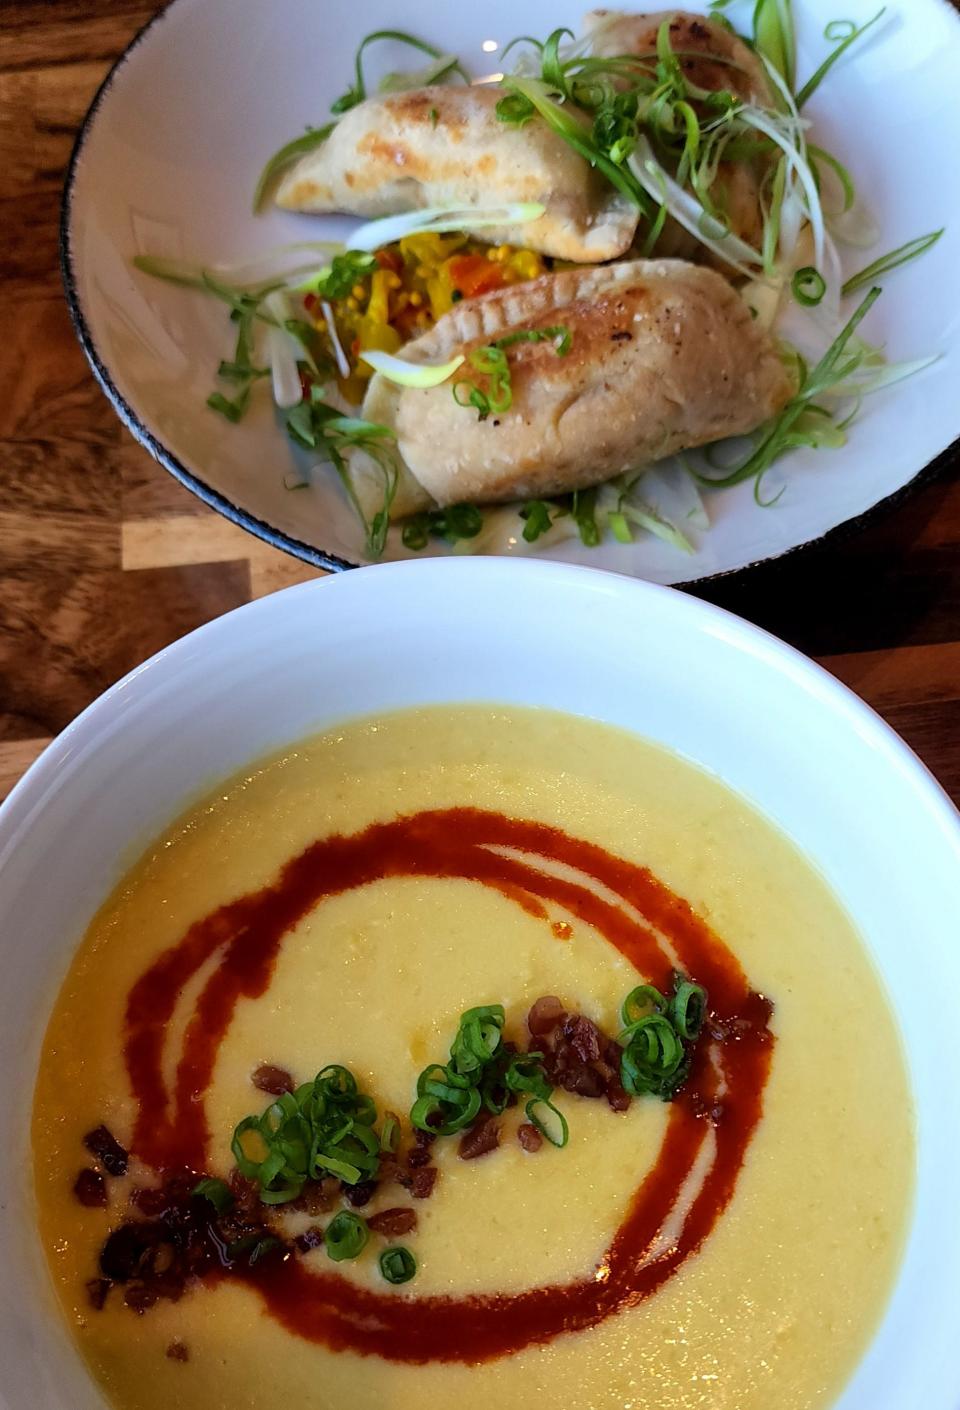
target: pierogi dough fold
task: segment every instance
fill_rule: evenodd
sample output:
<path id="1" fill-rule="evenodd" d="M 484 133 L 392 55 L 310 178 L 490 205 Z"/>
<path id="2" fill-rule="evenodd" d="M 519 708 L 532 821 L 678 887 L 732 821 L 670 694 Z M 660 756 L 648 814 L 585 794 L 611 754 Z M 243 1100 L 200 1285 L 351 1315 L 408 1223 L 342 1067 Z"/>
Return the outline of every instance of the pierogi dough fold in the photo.
<path id="1" fill-rule="evenodd" d="M 275 199 L 283 207 L 312 212 L 340 212 L 373 218 L 441 205 L 489 207 L 509 202 L 538 202 L 547 208 L 541 219 L 518 226 L 484 230 L 485 239 L 513 243 L 565 260 L 587 263 L 607 261 L 628 251 L 640 216 L 636 205 L 618 193 L 541 120 L 519 128 L 498 121 L 495 109 L 505 90 L 489 86 L 435 86 L 419 90 L 371 98 L 346 113 L 321 147 L 302 157 L 284 177 Z"/>
<path id="2" fill-rule="evenodd" d="M 544 496 L 586 488 L 680 451 L 726 437 L 750 432 L 782 407 L 794 390 L 771 337 L 755 323 L 739 294 L 715 271 L 676 260 L 626 261 L 609 267 L 562 271 L 455 305 L 430 331 L 405 347 L 403 356 L 411 362 L 441 363 L 519 330 L 569 329 L 570 353 L 559 356 L 554 341 L 516 342 L 507 348 L 512 388 L 511 409 L 481 421 L 475 409 L 457 404 L 450 381 L 430 389 L 399 387 L 375 375 L 365 398 L 363 417 L 394 429 L 405 470 L 394 506 L 396 518 L 429 504 L 486 503 Z M 358 467 L 357 490 L 375 508 L 383 484 Z M 482 386 L 483 375 L 470 371 L 469 360 L 463 370 Z"/>
<path id="3" fill-rule="evenodd" d="M 741 38 L 716 20 L 703 15 L 677 10 L 638 14 L 602 9 L 587 13 L 583 30 L 591 39 L 591 52 L 601 58 L 625 55 L 649 56 L 652 62 L 656 62 L 658 33 L 664 21 L 668 21 L 671 47 L 678 57 L 684 77 L 695 86 L 710 92 L 726 90 L 743 99 L 769 105 L 772 99 L 769 81 L 761 59 Z"/>
<path id="4" fill-rule="evenodd" d="M 742 100 L 769 107 L 775 102 L 769 78 L 760 58 L 741 38 L 714 19 L 676 9 L 640 15 L 599 9 L 585 16 L 584 32 L 592 38 L 591 51 L 599 57 L 634 55 L 655 59 L 658 33 L 664 21 L 668 21 L 671 47 L 677 55 L 685 78 L 695 87 L 712 93 L 725 90 Z M 763 178 L 769 164 L 758 142 L 755 161 L 720 162 L 710 196 L 724 215 L 732 233 L 756 249 L 762 245 L 764 218 L 761 196 Z M 657 246 L 658 253 L 705 262 L 729 275 L 731 269 L 675 220 L 669 219 Z"/>

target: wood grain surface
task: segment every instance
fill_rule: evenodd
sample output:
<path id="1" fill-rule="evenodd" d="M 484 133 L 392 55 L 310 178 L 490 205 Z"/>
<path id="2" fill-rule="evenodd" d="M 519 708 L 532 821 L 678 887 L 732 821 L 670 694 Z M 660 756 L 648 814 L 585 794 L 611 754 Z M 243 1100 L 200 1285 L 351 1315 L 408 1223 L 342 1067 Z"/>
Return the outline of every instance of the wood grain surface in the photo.
<path id="1" fill-rule="evenodd" d="M 132 0 L 4 0 L 0 7 L 0 500 L 0 798 L 55 734 L 112 682 L 164 645 L 226 610 L 319 573 L 247 535 L 202 505 L 132 441 L 94 381 L 71 329 L 58 271 L 58 218 L 61 189 L 75 131 L 112 61 L 157 7 Z M 955 450 L 907 500 L 823 545 L 698 590 L 698 595 L 734 610 L 812 655 L 877 709 L 912 745 L 953 796 L 960 801 L 960 457 Z"/>

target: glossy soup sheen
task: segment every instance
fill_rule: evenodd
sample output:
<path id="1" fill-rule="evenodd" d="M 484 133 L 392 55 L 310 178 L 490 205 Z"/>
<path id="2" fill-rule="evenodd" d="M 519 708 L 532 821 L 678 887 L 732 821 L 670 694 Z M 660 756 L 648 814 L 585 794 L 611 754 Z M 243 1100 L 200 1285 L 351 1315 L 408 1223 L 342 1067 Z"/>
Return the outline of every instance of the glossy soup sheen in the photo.
<path id="1" fill-rule="evenodd" d="M 148 848 L 94 920 L 66 980 L 47 1032 L 35 1100 L 34 1141 L 40 1231 L 62 1307 L 92 1372 L 122 1410 L 227 1410 L 287 1403 L 323 1410 L 514 1406 L 557 1395 L 580 1410 L 810 1410 L 831 1405 L 864 1348 L 891 1288 L 906 1222 L 915 1152 L 910 1097 L 893 1017 L 855 930 L 814 870 L 780 834 L 715 779 L 625 732 L 552 713 L 475 706 L 424 710 L 350 724 L 261 763 L 220 787 Z M 275 882 L 282 867 L 317 841 L 425 810 L 469 808 L 550 826 L 649 872 L 694 909 L 691 925 L 710 928 L 739 962 L 748 984 L 774 1001 L 768 1084 L 732 1195 L 706 1239 L 660 1281 L 578 1332 L 556 1330 L 511 1352 L 505 1326 L 521 1328 L 522 1294 L 536 1288 L 543 1302 L 610 1277 L 611 1250 L 672 1130 L 671 1108 L 649 1097 L 614 1115 L 604 1103 L 560 1094 L 571 1132 L 568 1147 L 527 1154 L 516 1141 L 517 1113 L 504 1116 L 502 1148 L 470 1163 L 458 1160 L 455 1139 L 434 1146 L 440 1175 L 432 1198 L 412 1202 L 401 1188 L 378 1192 L 368 1209 L 416 1204 L 419 1228 L 403 1240 L 417 1255 L 417 1278 L 393 1289 L 378 1274 L 376 1239 L 356 1262 L 333 1265 L 321 1249 L 297 1265 L 345 1280 L 344 1308 L 400 1298 L 418 1350 L 413 1364 L 388 1340 L 313 1336 L 254 1286 L 225 1281 L 135 1315 L 115 1292 L 97 1313 L 84 1293 L 105 1234 L 122 1218 L 126 1184 L 146 1177 L 136 1158 L 127 1181 L 112 1181 L 109 1209 L 84 1209 L 71 1194 L 87 1131 L 103 1122 L 128 1145 L 138 1113 L 124 1054 L 127 995 L 151 964 L 212 911 Z M 445 1056 L 462 1010 L 478 1003 L 504 1003 L 508 1036 L 519 1036 L 531 1002 L 551 993 L 615 1034 L 620 1001 L 639 978 L 632 962 L 594 923 L 548 902 L 538 911 L 473 878 L 405 874 L 357 885 L 307 908 L 284 936 L 261 998 L 240 998 L 218 1050 L 203 1112 L 209 1129 L 208 1169 L 227 1175 L 233 1125 L 268 1102 L 249 1082 L 260 1063 L 276 1063 L 304 1081 L 329 1062 L 345 1063 L 384 1108 L 407 1113 L 420 1069 Z M 446 1299 L 475 1300 L 492 1333 L 461 1359 L 438 1339 Z M 187 983 L 168 1030 L 167 1076 L 207 969 Z M 669 1260 L 678 1229 L 670 1224 L 653 1254 Z M 142 1112 L 136 1154 L 152 1155 Z M 185 1362 L 166 1355 L 176 1341 L 188 1350 Z"/>

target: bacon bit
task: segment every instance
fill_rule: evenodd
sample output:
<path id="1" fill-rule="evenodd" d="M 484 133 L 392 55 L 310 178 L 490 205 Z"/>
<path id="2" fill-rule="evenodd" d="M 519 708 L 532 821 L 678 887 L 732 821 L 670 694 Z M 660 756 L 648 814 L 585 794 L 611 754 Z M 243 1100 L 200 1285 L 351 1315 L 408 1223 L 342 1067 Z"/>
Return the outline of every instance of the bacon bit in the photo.
<path id="1" fill-rule="evenodd" d="M 143 1314 L 155 1305 L 159 1298 L 157 1291 L 143 1283 L 132 1284 L 125 1290 L 124 1297 L 125 1304 L 139 1315 Z"/>
<path id="2" fill-rule="evenodd" d="M 573 936 L 573 928 L 569 923 L 562 921 L 554 921 L 551 925 L 551 929 L 554 936 L 559 940 L 567 941 Z"/>
<path id="3" fill-rule="evenodd" d="M 432 1193 L 439 1173 L 436 1167 L 428 1166 L 415 1171 L 412 1177 L 410 1188 L 413 1197 L 419 1199 L 429 1198 Z"/>
<path id="4" fill-rule="evenodd" d="M 387 1154 L 381 1157 L 379 1173 L 380 1184 L 388 1184 L 392 1182 L 402 1183 L 400 1179 L 402 1168 L 399 1160 L 395 1155 Z"/>
<path id="5" fill-rule="evenodd" d="M 322 1246 L 324 1242 L 324 1231 L 319 1225 L 313 1225 L 294 1239 L 294 1246 L 300 1253 L 306 1253 Z"/>
<path id="6" fill-rule="evenodd" d="M 84 1136 L 83 1143 L 87 1150 L 96 1157 L 109 1175 L 118 1177 L 126 1174 L 128 1163 L 128 1154 L 105 1126 L 102 1125 Z"/>
<path id="7" fill-rule="evenodd" d="M 333 1207 L 337 1182 L 332 1179 L 319 1181 L 311 1181 L 306 1184 L 301 1194 L 286 1207 L 292 1211 L 303 1212 L 313 1217 L 329 1211 Z"/>
<path id="8" fill-rule="evenodd" d="M 414 1230 L 417 1224 L 417 1214 L 414 1209 L 405 1207 L 395 1207 L 381 1211 L 367 1219 L 368 1227 L 374 1232 L 386 1237 L 396 1237 L 404 1235 Z"/>
<path id="9" fill-rule="evenodd" d="M 517 1133 L 519 1142 L 525 1151 L 532 1153 L 539 1151 L 543 1143 L 543 1135 L 536 1127 L 529 1123 L 524 1123 L 519 1126 Z"/>
<path id="10" fill-rule="evenodd" d="M 91 1168 L 84 1168 L 78 1175 L 73 1187 L 73 1192 L 77 1200 L 84 1206 L 90 1208 L 106 1206 L 108 1199 L 106 1186 L 103 1175 L 98 1171 Z"/>
<path id="11" fill-rule="evenodd" d="M 768 1025 L 774 1010 L 773 1002 L 760 993 L 751 992 L 747 997 L 741 1012 L 726 1019 L 720 1019 L 711 1013 L 706 1025 L 709 1036 L 719 1042 L 739 1041 L 746 1036 L 756 1036 L 761 1042 L 769 1041 Z"/>
<path id="12" fill-rule="evenodd" d="M 365 1180 L 352 1185 L 341 1183 L 342 1193 L 349 1204 L 354 1207 L 362 1207 L 368 1203 L 378 1188 L 378 1180 Z"/>
<path id="13" fill-rule="evenodd" d="M 166 1350 L 166 1355 L 168 1359 L 182 1363 L 189 1361 L 189 1348 L 182 1342 L 177 1340 L 170 1343 Z"/>
<path id="14" fill-rule="evenodd" d="M 415 1146 L 407 1155 L 406 1160 L 408 1168 L 417 1168 L 428 1164 L 430 1159 L 430 1148 L 437 1139 L 434 1133 L 417 1129 L 414 1134 Z"/>
<path id="15" fill-rule="evenodd" d="M 532 1007 L 528 1016 L 528 1028 L 532 1037 L 536 1039 L 551 1032 L 565 1016 L 565 1011 L 561 1002 L 556 996 L 545 996 L 538 999 Z"/>
<path id="16" fill-rule="evenodd" d="M 148 1187 L 137 1187 L 130 1193 L 130 1203 L 141 1213 L 152 1218 L 162 1215 L 170 1201 L 162 1188 Z"/>
<path id="17" fill-rule="evenodd" d="M 107 1278 L 93 1278 L 85 1284 L 90 1304 L 96 1310 L 102 1310 L 112 1284 Z"/>
<path id="18" fill-rule="evenodd" d="M 269 1064 L 263 1064 L 254 1071 L 251 1078 L 253 1085 L 258 1089 L 268 1094 L 278 1096 L 293 1092 L 295 1088 L 294 1080 L 289 1072 L 279 1067 Z"/>
<path id="19" fill-rule="evenodd" d="M 500 1143 L 500 1127 L 492 1115 L 484 1115 L 475 1120 L 471 1127 L 466 1130 L 460 1140 L 458 1153 L 461 1160 L 471 1160 L 487 1154 L 498 1147 Z"/>
<path id="20" fill-rule="evenodd" d="M 528 1016 L 528 1028 L 537 1049 L 543 1052 L 545 1072 L 552 1083 L 574 1094 L 592 1098 L 605 1097 L 614 1111 L 625 1111 L 630 1101 L 620 1082 L 621 1049 L 614 1039 L 605 1034 L 589 1019 L 582 1015 L 567 1013 L 556 996 L 544 996 L 535 1002 Z"/>

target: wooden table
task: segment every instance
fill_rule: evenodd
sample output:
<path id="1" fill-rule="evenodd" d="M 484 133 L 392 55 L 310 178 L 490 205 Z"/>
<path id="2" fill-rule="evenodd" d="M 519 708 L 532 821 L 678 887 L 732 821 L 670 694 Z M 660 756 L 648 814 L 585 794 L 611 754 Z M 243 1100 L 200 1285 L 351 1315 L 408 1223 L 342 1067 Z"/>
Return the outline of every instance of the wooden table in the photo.
<path id="1" fill-rule="evenodd" d="M 73 335 L 60 284 L 57 249 L 60 190 L 75 130 L 108 66 L 157 6 L 132 0 L 6 0 L 0 12 L 0 516 L 0 797 L 58 731 L 112 682 L 158 649 L 205 621 L 248 600 L 318 573 L 265 546 L 205 508 L 132 441 L 94 382 Z M 960 802 L 960 484 L 956 451 L 936 476 L 895 509 L 821 547 L 701 589 L 698 594 L 742 614 L 812 655 L 874 706 L 912 745 L 955 798 Z"/>

